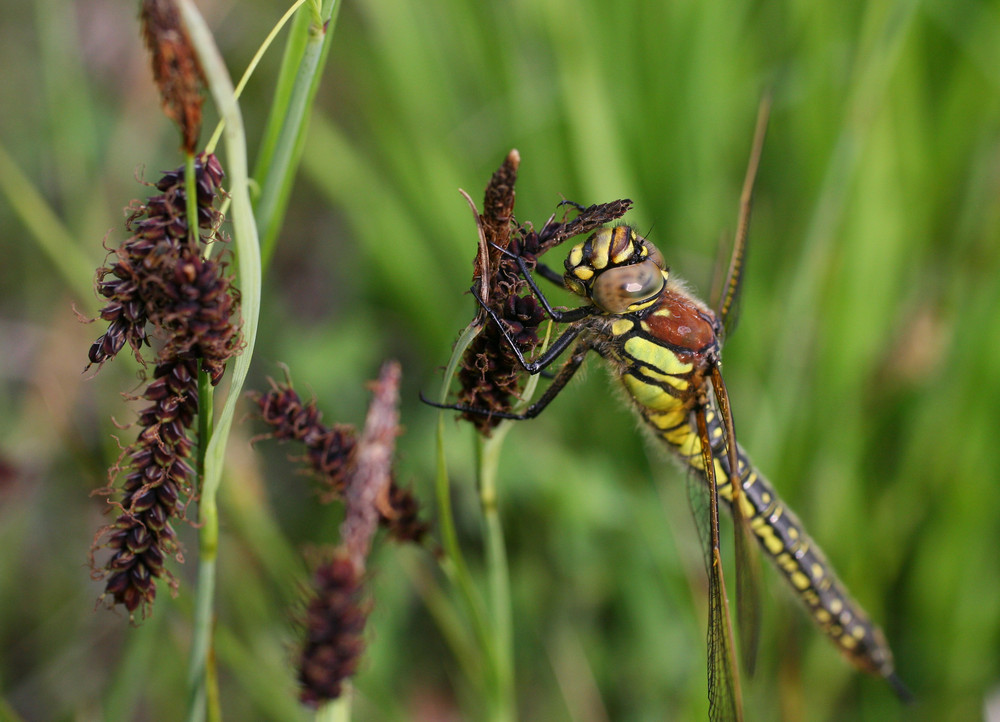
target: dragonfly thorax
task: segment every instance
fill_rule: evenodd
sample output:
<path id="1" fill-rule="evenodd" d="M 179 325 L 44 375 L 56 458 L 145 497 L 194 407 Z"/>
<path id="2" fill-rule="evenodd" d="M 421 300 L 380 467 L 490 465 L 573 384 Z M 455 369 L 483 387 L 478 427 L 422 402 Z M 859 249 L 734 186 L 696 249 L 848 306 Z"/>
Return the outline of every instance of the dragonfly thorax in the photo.
<path id="1" fill-rule="evenodd" d="M 669 272 L 658 249 L 629 226 L 622 225 L 598 230 L 583 242 L 573 247 L 565 263 L 564 283 L 569 290 L 591 301 L 601 310 L 611 314 L 631 313 L 647 308 L 653 304 L 665 288 Z"/>

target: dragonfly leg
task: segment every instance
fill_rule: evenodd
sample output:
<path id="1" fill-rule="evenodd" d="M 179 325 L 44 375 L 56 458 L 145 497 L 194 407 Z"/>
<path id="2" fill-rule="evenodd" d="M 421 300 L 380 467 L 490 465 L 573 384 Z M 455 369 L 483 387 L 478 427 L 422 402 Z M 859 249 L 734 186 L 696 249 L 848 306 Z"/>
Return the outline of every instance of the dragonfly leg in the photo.
<path id="1" fill-rule="evenodd" d="M 550 303 L 535 281 L 524 257 L 512 253 L 508 250 L 495 244 L 491 244 L 496 249 L 505 255 L 515 260 L 523 277 L 551 319 L 558 323 L 569 323 L 574 322 L 593 314 L 595 309 L 591 306 L 585 306 L 565 311 L 556 310 Z M 546 279 L 565 289 L 562 276 L 547 266 L 541 263 L 536 263 L 536 270 Z"/>
<path id="2" fill-rule="evenodd" d="M 497 315 L 495 311 L 485 304 L 473 286 L 471 291 L 476 300 L 502 333 L 504 338 L 520 364 L 529 374 L 535 375 L 550 365 L 557 359 L 583 330 L 582 326 L 569 326 L 540 357 L 532 361 L 526 359 L 515 339 L 511 335 L 504 321 Z"/>
<path id="3" fill-rule="evenodd" d="M 538 400 L 529 406 L 521 413 L 505 412 L 461 404 L 443 404 L 427 399 L 421 392 L 420 397 L 423 402 L 440 409 L 452 410 L 489 417 L 514 420 L 525 420 L 535 418 L 548 406 L 567 384 L 582 364 L 588 351 L 592 348 L 591 344 L 585 340 L 578 344 L 570 357 L 563 365 L 553 381 Z"/>

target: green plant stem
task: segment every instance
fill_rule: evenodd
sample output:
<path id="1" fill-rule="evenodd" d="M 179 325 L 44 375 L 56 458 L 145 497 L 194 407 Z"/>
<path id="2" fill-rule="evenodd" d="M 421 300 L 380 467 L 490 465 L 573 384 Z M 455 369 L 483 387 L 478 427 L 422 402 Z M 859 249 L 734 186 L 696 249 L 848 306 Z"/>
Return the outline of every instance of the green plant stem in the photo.
<path id="1" fill-rule="evenodd" d="M 273 254 L 297 168 L 305 141 L 305 128 L 322 73 L 322 67 L 329 50 L 341 2 L 335 0 L 323 0 L 321 8 L 313 1 L 309 18 L 297 16 L 284 58 L 275 97 L 254 175 L 262 187 L 256 206 L 257 227 L 262 243 L 263 264 L 267 264 Z M 298 50 L 304 33 L 306 43 Z"/>
<path id="2" fill-rule="evenodd" d="M 492 623 L 494 663 L 492 667 L 495 675 L 493 690 L 495 697 L 493 701 L 492 719 L 502 721 L 515 719 L 513 645 L 509 573 L 505 548 L 505 539 L 499 514 L 496 476 L 503 440 L 510 428 L 511 424 L 501 424 L 487 440 L 478 435 L 476 445 L 478 482 L 481 510 L 483 515 L 490 604 L 490 616 Z"/>
<path id="3" fill-rule="evenodd" d="M 198 722 L 205 719 L 209 669 L 218 537 L 218 513 L 216 497 L 221 479 L 225 449 L 239 396 L 246 378 L 254 349 L 261 299 L 261 271 L 258 239 L 250 201 L 244 125 L 231 80 L 209 30 L 191 0 L 179 0 L 178 5 L 221 117 L 225 120 L 224 134 L 229 175 L 234 246 L 237 258 L 244 346 L 242 353 L 235 360 L 229 391 L 214 431 L 206 445 L 199 512 L 199 577 L 188 678 L 189 690 L 187 720 Z M 214 719 L 219 715 L 217 708 L 210 711 Z"/>
<path id="4" fill-rule="evenodd" d="M 341 696 L 337 699 L 325 704 L 315 711 L 314 722 L 349 722 L 351 718 L 351 701 L 353 697 L 353 687 L 348 680 L 343 683 L 343 690 Z"/>
<path id="5" fill-rule="evenodd" d="M 188 221 L 188 240 L 193 244 L 197 243 L 199 230 L 197 195 L 197 182 L 195 156 L 189 153 L 185 159 L 185 196 L 186 214 Z"/>
<path id="6" fill-rule="evenodd" d="M 198 411 L 198 439 L 196 465 L 196 473 L 199 484 L 204 477 L 205 469 L 205 461 L 208 442 L 212 437 L 214 408 L 214 397 L 209 375 L 203 370 L 199 370 L 198 383 L 199 400 Z"/>
<path id="7" fill-rule="evenodd" d="M 516 709 L 512 611 L 509 573 L 503 529 L 499 511 L 499 499 L 497 483 L 497 473 L 502 446 L 506 436 L 515 424 L 511 419 L 499 423 L 489 438 L 477 437 L 477 479 L 486 540 L 486 551 L 494 641 L 495 700 L 494 719 L 501 721 L 517 719 Z M 534 394 L 540 377 L 536 375 L 530 377 L 524 388 L 521 401 L 513 410 L 519 412 L 526 408 Z M 552 329 L 550 321 L 541 348 L 543 352 L 548 346 Z"/>
<path id="8" fill-rule="evenodd" d="M 509 722 L 517 718 L 514 685 L 513 629 L 509 574 L 503 529 L 499 513 L 497 472 L 503 440 L 514 424 L 507 420 L 497 426 L 489 439 L 477 438 L 476 449 L 478 490 L 483 518 L 489 593 L 489 627 L 482 611 L 482 603 L 477 595 L 458 543 L 450 501 L 450 487 L 444 459 L 443 413 L 438 418 L 437 441 L 438 471 L 436 489 L 442 542 L 446 553 L 442 566 L 458 589 L 472 619 L 475 633 L 487 663 L 483 669 L 489 678 L 483 680 L 489 707 L 488 718 L 496 722 Z M 439 398 L 440 403 L 446 403 L 449 389 L 459 361 L 470 343 L 483 328 L 473 321 L 460 335 L 446 369 Z M 526 406 L 537 386 L 539 376 L 532 376 L 525 387 L 522 401 L 517 410 Z M 547 347 L 552 328 L 549 324 L 542 348 Z"/>
<path id="9" fill-rule="evenodd" d="M 478 596 L 458 541 L 451 503 L 450 485 L 444 451 L 444 415 L 443 410 L 438 416 L 436 439 L 437 470 L 435 487 L 438 510 L 438 520 L 445 555 L 441 561 L 442 569 L 458 591 L 472 625 L 474 634 L 487 659 L 494 658 L 490 650 L 493 643 L 486 620 L 484 605 Z M 439 401 L 443 404 L 447 399 L 448 389 L 462 355 L 467 347 L 483 328 L 479 325 L 471 324 L 461 333 L 445 372 Z"/>

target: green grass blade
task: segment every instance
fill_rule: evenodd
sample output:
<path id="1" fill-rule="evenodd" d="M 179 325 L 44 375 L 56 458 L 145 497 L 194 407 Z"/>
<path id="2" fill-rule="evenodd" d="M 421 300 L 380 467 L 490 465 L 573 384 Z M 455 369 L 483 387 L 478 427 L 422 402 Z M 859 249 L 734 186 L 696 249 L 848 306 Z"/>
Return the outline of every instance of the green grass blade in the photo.
<path id="1" fill-rule="evenodd" d="M 256 336 L 261 296 L 261 271 L 258 239 L 250 201 L 245 136 L 241 112 L 235 98 L 233 85 L 207 26 L 190 0 L 180 0 L 179 4 L 184 21 L 197 52 L 214 100 L 226 125 L 224 132 L 228 172 L 230 177 L 231 215 L 238 267 L 244 349 L 235 361 L 229 391 L 205 455 L 205 471 L 199 508 L 200 534 L 200 558 L 198 596 L 189 672 L 190 698 L 188 720 L 204 719 L 206 691 L 205 681 L 208 650 L 210 645 L 218 532 L 216 494 L 221 480 L 225 450 L 236 407 L 252 358 Z"/>
<path id="2" fill-rule="evenodd" d="M 285 53 L 282 75 L 265 138 L 265 142 L 258 165 L 262 172 L 254 177 L 261 187 L 261 193 L 256 205 L 257 225 L 262 242 L 263 262 L 267 263 L 272 256 L 289 198 L 304 144 L 307 121 L 322 74 L 323 65 L 329 51 L 341 3 L 336 0 L 325 0 L 318 17 L 312 12 L 307 27 L 303 29 L 306 15 L 302 13 L 293 27 L 295 37 L 290 40 L 290 51 Z M 298 64 L 294 64 L 297 53 L 291 50 L 304 34 L 305 42 Z M 288 74 L 292 72 L 293 64 L 295 69 L 291 90 L 285 95 Z"/>
<path id="3" fill-rule="evenodd" d="M 91 283 L 85 279 L 93 278 L 93 266 L 51 207 L 6 151 L 0 144 L 0 189 L 29 231 L 31 236 L 81 302 L 96 308 L 96 301 Z"/>

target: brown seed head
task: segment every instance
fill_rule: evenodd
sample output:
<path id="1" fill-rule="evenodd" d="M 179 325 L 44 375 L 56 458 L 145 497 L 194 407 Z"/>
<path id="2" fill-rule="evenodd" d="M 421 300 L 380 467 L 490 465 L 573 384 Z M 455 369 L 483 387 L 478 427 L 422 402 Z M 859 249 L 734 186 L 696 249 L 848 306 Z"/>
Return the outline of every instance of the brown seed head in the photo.
<path id="1" fill-rule="evenodd" d="M 622 216 L 631 206 L 631 201 L 623 200 L 583 208 L 574 204 L 566 204 L 566 210 L 573 206 L 578 212 L 574 219 L 550 217 L 541 230 L 536 232 L 530 224 L 518 224 L 514 218 L 515 184 L 521 156 L 513 149 L 493 176 L 485 191 L 483 212 L 476 218 L 481 237 L 474 270 L 474 289 L 486 305 L 501 319 L 523 355 L 529 357 L 539 343 L 538 328 L 546 317 L 543 309 L 533 296 L 522 275 L 517 258 L 523 259 L 529 272 L 535 268 L 538 256 L 566 239 L 586 232 Z M 466 350 L 458 376 L 461 388 L 457 397 L 460 404 L 490 411 L 509 412 L 523 390 L 525 375 L 516 355 L 496 324 L 486 318 L 478 309 L 483 329 Z M 466 412 L 462 417 L 474 424 L 481 434 L 488 435 L 500 418 Z"/>
<path id="2" fill-rule="evenodd" d="M 204 76 L 199 62 L 174 0 L 143 0 L 140 13 L 143 36 L 150 53 L 154 80 L 158 88 L 165 114 L 178 125 L 182 136 L 182 149 L 189 154 L 194 154 L 201 126 Z"/>
<path id="3" fill-rule="evenodd" d="M 312 596 L 307 606 L 305 624 L 305 639 L 299 663 L 300 701 L 314 708 L 341 695 L 344 681 L 355 674 L 364 646 L 362 636 L 369 609 L 364 601 L 363 576 L 346 555 L 339 551 L 331 560 L 317 568 L 314 574 Z"/>

